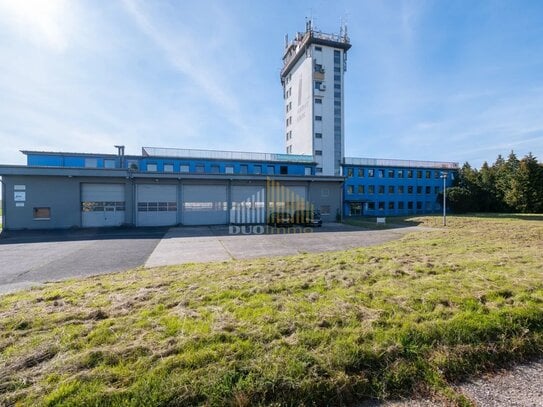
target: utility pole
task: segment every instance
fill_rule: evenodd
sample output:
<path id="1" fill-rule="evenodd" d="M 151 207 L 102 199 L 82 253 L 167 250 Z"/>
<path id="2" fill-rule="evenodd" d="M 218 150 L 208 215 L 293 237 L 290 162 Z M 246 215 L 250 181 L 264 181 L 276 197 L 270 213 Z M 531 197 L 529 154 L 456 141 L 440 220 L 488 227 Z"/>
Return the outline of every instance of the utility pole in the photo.
<path id="1" fill-rule="evenodd" d="M 441 172 L 440 178 L 444 179 L 443 180 L 443 226 L 446 226 L 446 180 L 448 176 L 448 173 L 446 172 Z"/>

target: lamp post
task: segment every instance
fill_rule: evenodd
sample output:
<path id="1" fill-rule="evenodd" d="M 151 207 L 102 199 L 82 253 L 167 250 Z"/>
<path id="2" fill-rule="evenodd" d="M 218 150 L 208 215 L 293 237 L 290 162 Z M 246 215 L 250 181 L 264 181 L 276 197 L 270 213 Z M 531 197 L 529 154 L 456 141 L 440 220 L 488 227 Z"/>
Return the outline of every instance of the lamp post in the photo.
<path id="1" fill-rule="evenodd" d="M 446 172 L 441 172 L 440 178 L 444 179 L 443 180 L 443 226 L 446 226 L 446 180 L 448 176 L 448 173 Z"/>

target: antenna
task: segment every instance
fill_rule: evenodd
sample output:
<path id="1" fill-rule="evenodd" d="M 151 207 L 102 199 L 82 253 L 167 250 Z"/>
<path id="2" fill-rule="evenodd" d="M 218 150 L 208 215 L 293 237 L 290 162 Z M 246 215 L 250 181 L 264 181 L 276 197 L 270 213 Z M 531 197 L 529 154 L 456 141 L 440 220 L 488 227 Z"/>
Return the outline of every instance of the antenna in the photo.
<path id="1" fill-rule="evenodd" d="M 289 33 L 285 34 L 285 48 L 288 48 L 288 34 Z"/>

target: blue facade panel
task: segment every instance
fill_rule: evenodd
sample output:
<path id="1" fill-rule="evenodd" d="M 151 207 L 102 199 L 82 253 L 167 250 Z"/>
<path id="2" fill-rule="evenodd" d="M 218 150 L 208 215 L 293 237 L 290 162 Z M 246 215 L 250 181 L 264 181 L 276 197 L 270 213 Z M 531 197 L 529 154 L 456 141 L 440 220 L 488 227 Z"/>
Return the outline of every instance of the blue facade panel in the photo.
<path id="1" fill-rule="evenodd" d="M 436 213 L 442 210 L 441 202 L 438 202 L 438 194 L 443 191 L 443 181 L 441 174 L 443 170 L 432 168 L 405 168 L 358 166 L 343 166 L 343 172 L 346 177 L 344 185 L 344 215 L 349 216 L 388 216 Z M 448 175 L 446 182 L 447 187 L 451 186 L 455 176 L 455 171 L 445 170 Z"/>

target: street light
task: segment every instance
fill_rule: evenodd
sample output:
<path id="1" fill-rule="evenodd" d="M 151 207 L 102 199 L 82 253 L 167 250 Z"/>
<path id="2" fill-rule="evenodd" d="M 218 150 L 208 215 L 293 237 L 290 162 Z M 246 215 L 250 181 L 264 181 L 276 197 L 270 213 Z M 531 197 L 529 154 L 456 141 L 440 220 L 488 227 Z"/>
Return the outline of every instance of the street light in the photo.
<path id="1" fill-rule="evenodd" d="M 441 178 L 443 179 L 443 226 L 446 226 L 446 180 L 448 176 L 448 173 L 446 172 L 441 172 L 440 177 Z"/>

